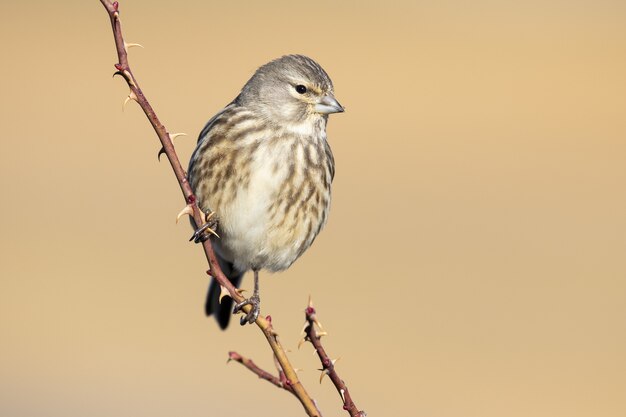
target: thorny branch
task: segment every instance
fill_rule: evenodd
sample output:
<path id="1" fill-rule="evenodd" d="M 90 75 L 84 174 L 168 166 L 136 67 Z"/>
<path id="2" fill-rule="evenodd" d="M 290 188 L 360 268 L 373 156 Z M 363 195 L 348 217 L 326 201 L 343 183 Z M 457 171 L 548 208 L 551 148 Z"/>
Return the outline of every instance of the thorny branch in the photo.
<path id="1" fill-rule="evenodd" d="M 158 118 L 155 112 L 143 93 L 130 67 L 128 60 L 127 49 L 135 44 L 129 44 L 125 42 L 122 35 L 119 5 L 118 1 L 100 0 L 108 13 L 112 26 L 118 59 L 115 75 L 123 77 L 130 88 L 130 92 L 126 101 L 132 100 L 138 103 L 146 115 L 159 138 L 163 149 L 158 154 L 165 153 L 176 176 L 187 205 L 180 214 L 189 214 L 198 226 L 203 225 L 207 216 L 198 208 L 194 194 L 187 180 L 185 172 L 175 151 L 172 140 L 177 134 L 170 134 Z M 255 323 L 261 330 L 269 343 L 291 389 L 303 406 L 308 415 L 312 417 L 322 417 L 312 399 L 303 387 L 287 357 L 270 322 L 266 318 L 259 316 Z M 224 291 L 237 302 L 241 302 L 244 298 L 221 271 L 212 246 L 210 240 L 206 240 L 202 244 L 209 266 L 208 274 L 218 281 Z M 251 306 L 245 306 L 243 310 L 248 313 Z"/>
<path id="2" fill-rule="evenodd" d="M 320 384 L 326 374 L 331 379 L 341 397 L 343 404 L 343 409 L 347 411 L 351 417 L 366 417 L 366 412 L 358 410 L 352 399 L 345 383 L 338 375 L 335 369 L 335 363 L 338 359 L 330 359 L 321 343 L 321 337 L 327 335 L 316 316 L 316 311 L 310 298 L 305 313 L 306 322 L 303 331 L 303 337 L 298 345 L 298 348 L 307 341 L 312 344 L 322 364 L 320 379 Z M 285 389 L 293 394 L 290 385 L 284 381 L 284 376 L 279 367 L 279 376 L 277 377 L 266 371 L 258 367 L 252 360 L 245 357 L 236 352 L 229 352 L 229 362 L 232 360 L 240 363 L 260 378 L 268 381 L 279 388 Z"/>
<path id="3" fill-rule="evenodd" d="M 243 356 L 236 352 L 230 351 L 228 361 L 234 361 L 239 363 L 255 374 L 260 378 L 266 380 L 274 385 L 279 388 L 281 388 L 295 395 L 289 384 L 279 378 L 264 370 L 259 367 L 250 359 Z"/>
<path id="4" fill-rule="evenodd" d="M 335 363 L 337 359 L 331 359 L 327 354 L 321 343 L 321 337 L 327 334 L 323 329 L 319 321 L 316 316 L 316 311 L 310 298 L 309 303 L 305 311 L 306 321 L 304 331 L 305 335 L 301 342 L 308 341 L 313 345 L 322 365 L 320 383 L 324 376 L 328 375 L 340 395 L 343 402 L 343 408 L 349 413 L 351 417 L 366 417 L 366 412 L 358 410 L 351 397 L 345 382 L 340 378 L 335 369 Z"/>

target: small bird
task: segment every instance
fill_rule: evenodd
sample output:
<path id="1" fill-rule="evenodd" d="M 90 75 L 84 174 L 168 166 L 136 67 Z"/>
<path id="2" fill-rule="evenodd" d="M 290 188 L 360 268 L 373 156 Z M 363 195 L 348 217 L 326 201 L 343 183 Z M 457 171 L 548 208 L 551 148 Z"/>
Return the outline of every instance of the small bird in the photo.
<path id="1" fill-rule="evenodd" d="M 197 146 L 190 159 L 188 179 L 200 208 L 205 213 L 214 213 L 215 231 L 220 237 L 213 242 L 220 267 L 236 288 L 245 272 L 252 269 L 254 276 L 254 291 L 252 296 L 232 308 L 232 298 L 219 300 L 220 285 L 213 279 L 209 287 L 205 308 L 207 316 L 214 314 L 221 328 L 226 329 L 232 313 L 237 313 L 246 305 L 251 305 L 251 311 L 240 319 L 240 325 L 256 322 L 260 309 L 258 270 L 280 271 L 286 269 L 309 248 L 327 220 L 331 198 L 331 184 L 335 171 L 333 155 L 327 141 L 326 126 L 329 114 L 343 112 L 343 108 L 335 98 L 331 79 L 321 66 L 312 59 L 302 55 L 287 55 L 260 66 L 234 100 L 209 120 L 199 135 Z M 206 227 L 199 227 L 193 237 L 198 241 L 207 239 Z"/>

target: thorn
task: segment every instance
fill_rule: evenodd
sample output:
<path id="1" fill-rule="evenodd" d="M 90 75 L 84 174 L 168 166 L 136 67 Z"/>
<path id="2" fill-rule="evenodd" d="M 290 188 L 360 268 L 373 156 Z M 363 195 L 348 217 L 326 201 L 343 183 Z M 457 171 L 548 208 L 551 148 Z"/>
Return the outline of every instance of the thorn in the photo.
<path id="1" fill-rule="evenodd" d="M 309 293 L 308 302 L 308 307 L 313 308 L 313 303 L 311 295 Z"/>
<path id="2" fill-rule="evenodd" d="M 319 329 L 323 331 L 323 327 L 322 325 L 317 318 L 314 318 L 313 321 L 319 328 Z"/>
<path id="3" fill-rule="evenodd" d="M 131 100 L 137 101 L 137 97 L 133 91 L 131 90 L 129 94 L 125 100 L 122 107 L 122 111 L 126 110 L 125 109 L 126 104 Z"/>
<path id="4" fill-rule="evenodd" d="M 178 214 L 176 218 L 176 223 L 178 223 L 181 217 L 182 217 L 185 215 L 189 215 L 189 216 L 193 215 L 193 209 L 191 205 L 186 205 Z"/>
<path id="5" fill-rule="evenodd" d="M 135 43 L 128 43 L 124 42 L 124 46 L 126 51 L 128 52 L 128 49 L 134 47 L 139 47 L 143 49 L 144 48 L 141 44 Z"/>
<path id="6" fill-rule="evenodd" d="M 341 357 L 339 357 L 335 359 L 331 359 L 331 364 L 334 366 L 337 361 L 341 359 Z"/>
<path id="7" fill-rule="evenodd" d="M 319 381 L 321 385 L 322 379 L 323 381 L 324 376 L 328 374 L 328 370 L 324 369 L 325 370 L 321 370 L 321 373 Z"/>
<path id="8" fill-rule="evenodd" d="M 345 403 L 346 402 L 344 393 L 345 391 L 344 389 L 340 389 L 340 393 L 342 400 Z"/>
<path id="9" fill-rule="evenodd" d="M 314 347 L 313 353 L 316 354 L 318 353 L 317 349 L 315 348 Z"/>
<path id="10" fill-rule="evenodd" d="M 169 137 L 173 144 L 175 138 L 179 137 L 180 136 L 187 136 L 187 134 L 185 133 L 181 133 L 169 134 L 168 132 Z"/>
<path id="11" fill-rule="evenodd" d="M 303 327 L 300 333 L 301 334 L 306 334 L 306 330 L 309 325 L 308 321 L 306 322 L 305 322 Z"/>
<path id="12" fill-rule="evenodd" d="M 120 70 L 130 86 L 136 88 L 136 85 L 130 72 L 126 69 L 127 70 L 122 70 L 120 64 L 120 68 L 117 69 Z M 118 67 L 116 64 L 116 68 Z"/>
<path id="13" fill-rule="evenodd" d="M 325 331 L 318 331 L 320 332 L 316 332 L 316 336 L 319 338 L 323 337 L 321 336 L 326 336 L 329 334 Z"/>
<path id="14" fill-rule="evenodd" d="M 123 75 L 121 71 L 116 71 L 113 75 L 112 77 L 118 76 L 122 76 L 123 78 Z"/>
<path id="15" fill-rule="evenodd" d="M 297 372 L 295 373 L 303 371 L 303 369 L 297 368 L 292 369 L 295 371 L 293 372 Z"/>
<path id="16" fill-rule="evenodd" d="M 306 338 L 304 336 L 298 343 L 297 348 L 300 349 L 302 345 L 306 342 Z"/>
<path id="17" fill-rule="evenodd" d="M 168 133 L 169 138 L 173 145 L 173 143 L 175 138 L 179 136 L 187 136 L 187 134 L 185 133 L 180 133 L 170 134 Z M 165 148 L 163 147 L 161 147 L 158 153 L 157 157 L 160 162 L 160 156 L 165 153 Z"/>
<path id="18" fill-rule="evenodd" d="M 220 285 L 220 295 L 218 301 L 221 304 L 222 299 L 227 296 L 230 297 L 230 294 L 225 286 Z"/>

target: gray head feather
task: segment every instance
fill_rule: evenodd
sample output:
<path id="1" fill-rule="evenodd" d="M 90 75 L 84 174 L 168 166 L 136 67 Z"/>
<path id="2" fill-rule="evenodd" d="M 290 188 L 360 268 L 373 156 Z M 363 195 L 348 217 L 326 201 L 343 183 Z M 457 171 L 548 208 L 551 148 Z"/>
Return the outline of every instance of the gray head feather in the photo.
<path id="1" fill-rule="evenodd" d="M 245 85 L 236 100 L 237 103 L 254 111 L 271 123 L 281 124 L 302 122 L 313 115 L 316 117 L 325 117 L 319 114 L 314 115 L 313 106 L 322 96 L 333 93 L 333 85 L 328 75 L 320 65 L 310 58 L 302 55 L 287 55 L 270 62 L 260 67 Z M 296 92 L 297 86 L 304 86 L 308 92 L 301 94 Z"/>

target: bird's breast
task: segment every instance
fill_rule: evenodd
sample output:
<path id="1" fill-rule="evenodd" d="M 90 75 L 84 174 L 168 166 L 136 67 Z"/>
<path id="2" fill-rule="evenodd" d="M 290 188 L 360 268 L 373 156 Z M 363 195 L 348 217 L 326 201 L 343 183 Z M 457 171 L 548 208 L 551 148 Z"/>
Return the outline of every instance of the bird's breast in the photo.
<path id="1" fill-rule="evenodd" d="M 332 174 L 325 137 L 314 138 L 277 136 L 265 139 L 253 145 L 254 151 L 241 149 L 234 152 L 235 158 L 246 158 L 240 161 L 234 161 L 232 170 L 228 169 L 229 164 L 220 172 L 213 175 L 217 181 L 224 176 L 223 189 L 206 197 L 211 206 L 214 201 L 222 236 L 219 244 L 232 256 L 232 260 L 240 269 L 261 268 L 280 271 L 291 265 L 311 244 L 325 223 L 330 205 L 330 189 Z"/>

